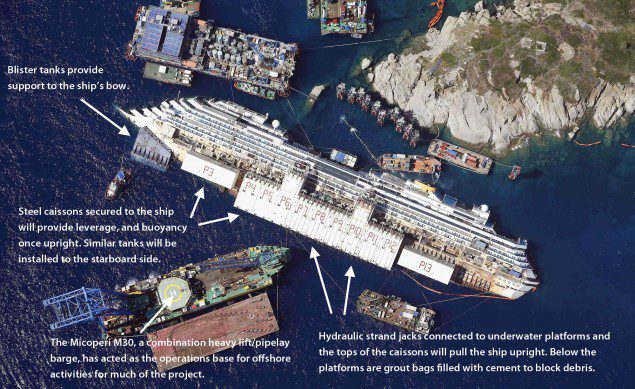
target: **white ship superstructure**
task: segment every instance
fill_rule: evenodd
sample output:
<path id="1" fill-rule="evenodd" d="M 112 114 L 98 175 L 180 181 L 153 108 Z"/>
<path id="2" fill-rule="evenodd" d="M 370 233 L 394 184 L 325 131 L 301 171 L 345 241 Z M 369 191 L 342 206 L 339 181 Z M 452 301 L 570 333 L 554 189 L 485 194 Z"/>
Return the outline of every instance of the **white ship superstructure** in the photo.
<path id="1" fill-rule="evenodd" d="M 466 207 L 450 196 L 442 195 L 434 188 L 416 181 L 407 181 L 386 173 L 380 175 L 352 170 L 290 140 L 275 120 L 269 125 L 268 117 L 231 102 L 197 98 L 166 101 L 158 107 L 123 112 L 137 126 L 146 127 L 161 139 L 183 163 L 183 169 L 236 193 L 235 207 L 389 270 L 396 264 L 444 283 L 453 282 L 509 298 L 517 298 L 537 286 L 538 282 L 526 256 L 527 242 L 521 239 L 511 239 L 497 234 L 489 220 L 488 206 Z"/>

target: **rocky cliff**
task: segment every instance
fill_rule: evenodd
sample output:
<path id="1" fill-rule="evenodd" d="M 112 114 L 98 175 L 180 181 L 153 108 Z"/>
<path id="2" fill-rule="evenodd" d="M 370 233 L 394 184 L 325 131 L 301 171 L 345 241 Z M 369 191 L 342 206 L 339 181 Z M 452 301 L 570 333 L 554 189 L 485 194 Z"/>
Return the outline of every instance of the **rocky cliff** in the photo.
<path id="1" fill-rule="evenodd" d="M 504 151 L 523 135 L 546 129 L 557 133 L 574 131 L 582 121 L 589 118 L 598 128 L 608 128 L 632 116 L 635 109 L 635 63 L 628 73 L 616 73 L 609 82 L 596 67 L 601 65 L 602 54 L 593 47 L 601 31 L 578 8 L 557 3 L 531 4 L 527 1 L 516 0 L 514 7 L 507 9 L 499 5 L 492 13 L 479 2 L 474 12 L 465 12 L 457 17 L 448 17 L 441 30 L 431 29 L 425 36 L 413 39 L 412 47 L 400 54 L 391 54 L 372 68 L 366 63 L 368 82 L 389 102 L 411 112 L 422 126 L 429 127 L 434 123 L 447 125 L 453 136 L 472 144 L 489 144 L 498 152 Z M 557 32 L 549 33 L 549 25 Z"/>

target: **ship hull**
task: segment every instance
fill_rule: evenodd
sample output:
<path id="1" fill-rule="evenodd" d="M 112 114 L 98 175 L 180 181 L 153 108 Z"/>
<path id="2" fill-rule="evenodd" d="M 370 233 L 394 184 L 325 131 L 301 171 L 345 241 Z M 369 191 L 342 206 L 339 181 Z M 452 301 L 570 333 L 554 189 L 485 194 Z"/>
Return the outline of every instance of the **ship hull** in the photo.
<path id="1" fill-rule="evenodd" d="M 168 301 L 170 305 L 158 316 L 150 327 L 149 331 L 172 324 L 176 320 L 203 311 L 217 305 L 263 290 L 273 284 L 273 278 L 289 259 L 289 249 L 275 246 L 255 246 L 198 263 L 186 265 L 158 277 L 154 277 L 131 284 L 117 291 L 125 296 L 130 314 L 104 317 L 102 321 L 105 337 L 110 338 L 136 335 L 151 317 Z"/>
<path id="2" fill-rule="evenodd" d="M 288 140 L 285 132 L 266 123 L 268 117 L 231 102 L 200 99 L 183 99 L 164 103 L 161 109 L 132 110 L 126 114 L 135 124 L 150 127 L 183 162 L 182 169 L 201 177 L 236 195 L 235 207 L 375 265 L 389 269 L 411 249 L 440 245 L 439 260 L 461 273 L 463 269 L 471 269 L 483 279 L 491 279 L 489 292 L 515 298 L 538 285 L 525 254 L 528 245 L 524 240 L 507 238 L 495 232 L 489 221 L 489 211 L 485 205 L 469 208 L 449 196 L 444 196 L 433 188 L 423 189 L 416 184 L 385 173 L 381 176 L 353 170 L 322 157 Z M 191 132 L 179 119 L 181 111 L 207 131 L 204 139 Z M 234 117 L 242 124 L 237 127 L 221 118 Z M 204 144 L 204 149 L 192 150 L 190 144 Z M 205 175 L 205 171 L 224 172 L 217 175 Z M 206 121 L 214 121 L 215 127 L 206 127 Z"/>

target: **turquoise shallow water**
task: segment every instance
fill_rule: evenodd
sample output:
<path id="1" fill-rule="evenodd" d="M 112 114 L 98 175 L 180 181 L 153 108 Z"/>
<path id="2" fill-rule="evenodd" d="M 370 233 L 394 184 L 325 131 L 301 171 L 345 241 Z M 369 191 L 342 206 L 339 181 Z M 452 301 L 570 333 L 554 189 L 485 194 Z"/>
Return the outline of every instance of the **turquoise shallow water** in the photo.
<path id="1" fill-rule="evenodd" d="M 0 341 L 2 380 L 6 387 L 17 381 L 26 386 L 76 386 L 85 382 L 48 380 L 48 353 L 59 352 L 48 344 L 50 313 L 42 313 L 39 302 L 45 297 L 82 286 L 111 287 L 152 272 L 162 272 L 188 262 L 256 243 L 287 243 L 293 248 L 293 260 L 279 279 L 279 296 L 272 290 L 280 325 L 279 337 L 292 341 L 289 352 L 294 362 L 280 371 L 264 365 L 230 367 L 223 365 L 199 366 L 208 377 L 201 382 L 182 385 L 172 382 L 131 380 L 128 384 L 177 387 L 218 385 L 240 387 L 373 385 L 397 387 L 518 386 L 627 387 L 633 372 L 633 260 L 635 256 L 635 151 L 618 147 L 623 138 L 634 144 L 633 124 L 615 134 L 584 129 L 582 140 L 604 139 L 603 145 L 585 149 L 549 136 L 533 139 L 530 146 L 501 160 L 522 165 L 524 174 L 515 182 L 507 181 L 507 167 L 495 167 L 487 178 L 448 166 L 436 185 L 467 203 L 489 204 L 500 232 L 529 239 L 531 255 L 543 283 L 536 292 L 514 302 L 461 300 L 438 302 L 445 298 L 421 290 L 399 270 L 390 273 L 318 245 L 333 306 L 343 305 L 344 274 L 351 264 L 357 274 L 350 291 L 356 297 L 365 287 L 399 295 L 415 304 L 435 301 L 439 334 L 470 331 L 559 332 L 612 332 L 613 341 L 594 345 L 600 356 L 594 362 L 598 373 L 586 375 L 473 374 L 457 375 L 317 375 L 315 367 L 325 361 L 318 356 L 317 331 L 393 331 L 356 314 L 327 316 L 315 269 L 303 250 L 314 242 L 288 237 L 282 229 L 246 214 L 230 226 L 199 230 L 188 217 L 193 194 L 203 183 L 175 169 L 163 174 L 135 166 L 136 182 L 121 203 L 128 207 L 173 207 L 177 214 L 171 222 L 190 225 L 187 236 L 172 236 L 180 242 L 176 249 L 156 252 L 164 261 L 156 266 L 18 266 L 13 259 L 18 253 L 16 224 L 25 220 L 15 216 L 16 206 L 109 207 L 102 199 L 102 190 L 133 141 L 112 135 L 112 128 L 87 111 L 78 99 L 84 97 L 116 119 L 113 106 L 145 107 L 176 96 L 202 95 L 230 99 L 280 119 L 300 142 L 307 143 L 293 113 L 298 113 L 305 132 L 316 148 L 338 147 L 360 155 L 361 166 L 371 165 L 370 154 L 341 121 L 342 115 L 359 130 L 359 135 L 373 154 L 409 151 L 398 135 L 386 127 L 378 128 L 367 114 L 335 99 L 333 88 L 326 91 L 309 114 L 301 114 L 306 98 L 299 94 L 271 103 L 231 90 L 228 81 L 199 76 L 191 90 L 159 85 L 141 78 L 141 64 L 124 61 L 123 51 L 132 29 L 132 16 L 137 3 L 92 1 L 54 1 L 45 11 L 36 0 L 5 5 L 2 11 L 2 65 L 103 65 L 108 74 L 89 78 L 93 81 L 120 80 L 131 85 L 129 91 L 92 93 L 55 92 L 1 95 L 3 163 L 0 167 L 5 210 L 2 214 L 2 265 L 6 275 L 0 299 L 4 311 L 0 323 L 7 331 Z M 325 49 L 315 47 L 352 42 L 348 37 L 321 37 L 316 22 L 306 21 L 302 2 L 239 0 L 207 1 L 203 13 L 218 23 L 297 43 L 303 47 L 293 87 L 306 93 L 317 83 L 358 82 L 349 71 L 365 56 L 377 58 L 400 47 L 393 42 Z M 426 2 L 388 0 L 374 3 L 378 26 L 374 40 L 399 36 L 405 29 L 420 34 L 433 12 Z M 200 219 L 212 219 L 230 209 L 233 199 L 210 188 L 201 207 Z M 84 325 L 54 335 L 97 338 L 96 327 Z M 457 15 L 467 4 L 448 1 L 447 13 Z M 465 292 L 460 287 L 445 287 L 421 280 L 446 292 Z M 114 349 L 96 352 L 87 348 L 84 353 L 122 352 Z M 377 340 L 367 346 L 391 347 Z M 105 381 L 94 386 L 107 387 L 117 383 Z M 104 370 L 120 368 L 112 365 L 99 366 Z M 403 361 L 436 362 L 432 360 L 407 359 Z M 410 347 L 434 346 L 415 342 Z M 248 349 L 225 354 L 252 353 Z M 140 355 L 145 350 L 126 350 Z M 415 151 L 424 153 L 425 143 Z M 351 362 L 366 363 L 359 357 Z M 390 364 L 388 357 L 378 363 Z"/>

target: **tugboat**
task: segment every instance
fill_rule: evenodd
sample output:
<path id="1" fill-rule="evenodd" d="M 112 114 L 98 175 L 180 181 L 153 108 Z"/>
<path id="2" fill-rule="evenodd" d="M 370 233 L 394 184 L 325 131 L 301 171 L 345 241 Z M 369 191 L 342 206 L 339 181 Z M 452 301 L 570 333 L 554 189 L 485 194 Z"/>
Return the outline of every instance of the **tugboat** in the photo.
<path id="1" fill-rule="evenodd" d="M 369 108 L 372 100 L 371 101 L 371 97 L 369 94 L 365 94 L 362 100 L 361 106 L 362 110 L 367 111 L 368 111 Z"/>
<path id="2" fill-rule="evenodd" d="M 339 100 L 343 100 L 346 92 L 346 84 L 344 83 L 339 83 L 336 88 L 336 95 Z"/>
<path id="3" fill-rule="evenodd" d="M 357 92 L 355 88 L 353 87 L 351 87 L 348 92 L 348 94 L 347 99 L 350 104 L 354 104 L 356 99 L 356 94 Z"/>
<path id="4" fill-rule="evenodd" d="M 420 138 L 420 133 L 418 130 L 414 130 L 411 135 L 410 138 L 410 146 L 414 148 L 417 144 Z"/>
<path id="5" fill-rule="evenodd" d="M 385 109 L 381 109 L 377 114 L 377 123 L 379 126 L 383 126 L 385 118 L 387 114 L 387 112 Z"/>
<path id="6" fill-rule="evenodd" d="M 381 108 L 381 102 L 379 101 L 375 101 L 374 103 L 373 101 L 372 107 L 370 112 L 372 116 L 377 116 L 378 112 Z"/>
<path id="7" fill-rule="evenodd" d="M 117 198 L 126 188 L 130 182 L 132 175 L 132 170 L 128 169 L 122 167 L 113 179 L 108 186 L 105 193 L 105 198 L 108 200 L 113 200 Z"/>

